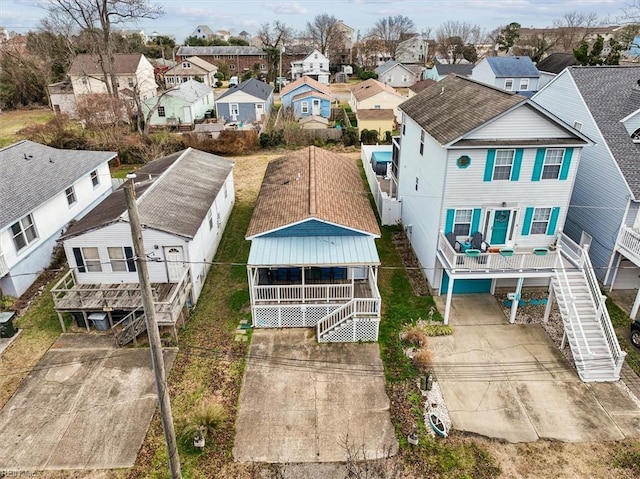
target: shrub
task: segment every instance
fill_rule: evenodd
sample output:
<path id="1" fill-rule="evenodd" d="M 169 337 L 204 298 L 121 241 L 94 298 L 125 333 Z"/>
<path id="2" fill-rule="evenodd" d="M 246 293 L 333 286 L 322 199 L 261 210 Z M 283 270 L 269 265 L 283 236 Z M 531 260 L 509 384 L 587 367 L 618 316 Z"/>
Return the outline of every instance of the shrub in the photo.
<path id="1" fill-rule="evenodd" d="M 223 86 L 223 82 L 219 80 L 217 81 L 216 81 L 215 85 L 218 89 L 219 88 Z"/>
<path id="2" fill-rule="evenodd" d="M 223 72 L 219 71 L 214 74 L 214 77 L 219 80 L 224 80 L 225 76 Z"/>
<path id="3" fill-rule="evenodd" d="M 372 145 L 378 143 L 378 132 L 375 130 L 369 130 L 365 129 L 361 131 L 360 140 L 363 144 Z"/>
<path id="4" fill-rule="evenodd" d="M 426 347 L 427 345 L 428 337 L 424 330 L 417 326 L 411 326 L 404 331 L 404 340 L 410 344 L 419 347 Z"/>
<path id="5" fill-rule="evenodd" d="M 433 358 L 432 352 L 424 347 L 421 347 L 415 354 L 413 358 L 414 363 L 417 369 L 423 372 L 429 369 Z"/>
<path id="6" fill-rule="evenodd" d="M 358 76 L 358 78 L 362 80 L 366 80 L 372 78 L 377 79 L 378 75 L 374 72 L 372 71 L 362 70 Z"/>
<path id="7" fill-rule="evenodd" d="M 352 146 L 358 144 L 358 137 L 356 128 L 344 128 L 342 131 L 342 141 L 345 146 Z"/>
<path id="8" fill-rule="evenodd" d="M 187 444 L 191 444 L 195 435 L 199 433 L 204 437 L 209 436 L 222 425 L 227 418 L 227 414 L 222 404 L 211 398 L 206 398 L 201 400 L 200 404 L 193 411 L 190 416 L 184 419 L 180 431 L 180 438 Z"/>
<path id="9" fill-rule="evenodd" d="M 392 133 L 389 131 L 385 131 L 384 138 L 384 139 L 382 142 L 382 143 L 387 144 L 392 144 Z"/>

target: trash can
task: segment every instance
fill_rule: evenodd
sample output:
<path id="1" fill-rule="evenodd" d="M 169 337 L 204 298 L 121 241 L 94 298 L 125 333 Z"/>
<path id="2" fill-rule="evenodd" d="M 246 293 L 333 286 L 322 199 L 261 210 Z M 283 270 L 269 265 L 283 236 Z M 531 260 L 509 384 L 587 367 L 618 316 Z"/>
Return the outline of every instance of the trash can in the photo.
<path id="1" fill-rule="evenodd" d="M 10 338 L 14 336 L 16 332 L 16 330 L 13 324 L 13 320 L 16 313 L 12 311 L 8 312 L 0 312 L 0 338 Z"/>
<path id="2" fill-rule="evenodd" d="M 97 331 L 107 331 L 109 328 L 109 322 L 106 313 L 100 313 L 92 313 L 87 317 L 93 324 Z"/>

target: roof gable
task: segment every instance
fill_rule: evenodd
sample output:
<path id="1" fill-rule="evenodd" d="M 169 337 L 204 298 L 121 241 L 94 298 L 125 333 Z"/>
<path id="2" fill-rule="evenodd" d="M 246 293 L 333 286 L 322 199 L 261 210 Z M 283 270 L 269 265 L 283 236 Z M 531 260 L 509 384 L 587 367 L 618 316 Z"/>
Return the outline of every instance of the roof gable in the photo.
<path id="1" fill-rule="evenodd" d="M 390 60 L 385 63 L 374 70 L 379 77 L 383 75 L 390 70 L 394 68 L 401 68 L 413 75 L 417 74 L 410 68 L 394 60 Z"/>
<path id="2" fill-rule="evenodd" d="M 324 61 L 328 62 L 330 60 L 318 50 L 316 49 L 303 60 L 304 63 L 311 62 L 324 62 Z M 317 55 L 317 58 L 315 58 L 315 55 Z"/>
<path id="3" fill-rule="evenodd" d="M 550 55 L 538 62 L 536 66 L 539 71 L 557 74 L 559 73 L 567 67 L 578 64 L 578 62 L 572 53 L 563 53 L 557 52 Z"/>
<path id="4" fill-rule="evenodd" d="M 395 89 L 374 79 L 369 79 L 353 87 L 351 91 L 356 99 L 359 102 L 383 92 L 386 92 L 399 97 L 402 97 Z"/>
<path id="5" fill-rule="evenodd" d="M 330 88 L 307 76 L 303 76 L 303 77 L 287 85 L 283 88 L 281 92 L 281 96 L 287 95 L 290 93 L 303 86 L 306 86 L 315 90 L 323 93 L 329 96 L 331 96 Z"/>

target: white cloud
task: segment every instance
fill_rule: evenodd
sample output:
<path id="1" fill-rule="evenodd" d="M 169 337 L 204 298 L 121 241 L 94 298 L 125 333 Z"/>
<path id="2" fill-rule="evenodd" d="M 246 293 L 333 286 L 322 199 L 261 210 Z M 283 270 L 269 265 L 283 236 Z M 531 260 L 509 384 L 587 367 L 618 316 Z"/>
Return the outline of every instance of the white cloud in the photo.
<path id="1" fill-rule="evenodd" d="M 282 2 L 278 3 L 270 4 L 265 4 L 265 8 L 270 10 L 275 13 L 281 15 L 303 15 L 308 13 L 308 11 L 301 3 L 297 2 Z"/>

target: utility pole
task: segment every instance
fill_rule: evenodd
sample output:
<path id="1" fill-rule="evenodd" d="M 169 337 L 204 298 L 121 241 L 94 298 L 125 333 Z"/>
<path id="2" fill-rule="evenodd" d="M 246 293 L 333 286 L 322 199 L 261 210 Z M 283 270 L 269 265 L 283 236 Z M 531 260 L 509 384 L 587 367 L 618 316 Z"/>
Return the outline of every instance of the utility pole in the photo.
<path id="1" fill-rule="evenodd" d="M 136 260 L 136 263 L 142 296 L 153 367 L 161 417 L 169 461 L 170 472 L 172 479 L 181 479 L 182 477 L 169 396 L 160 337 L 155 314 L 155 309 L 144 249 L 141 225 L 135 198 L 134 179 L 124 185 L 125 196 Z"/>

